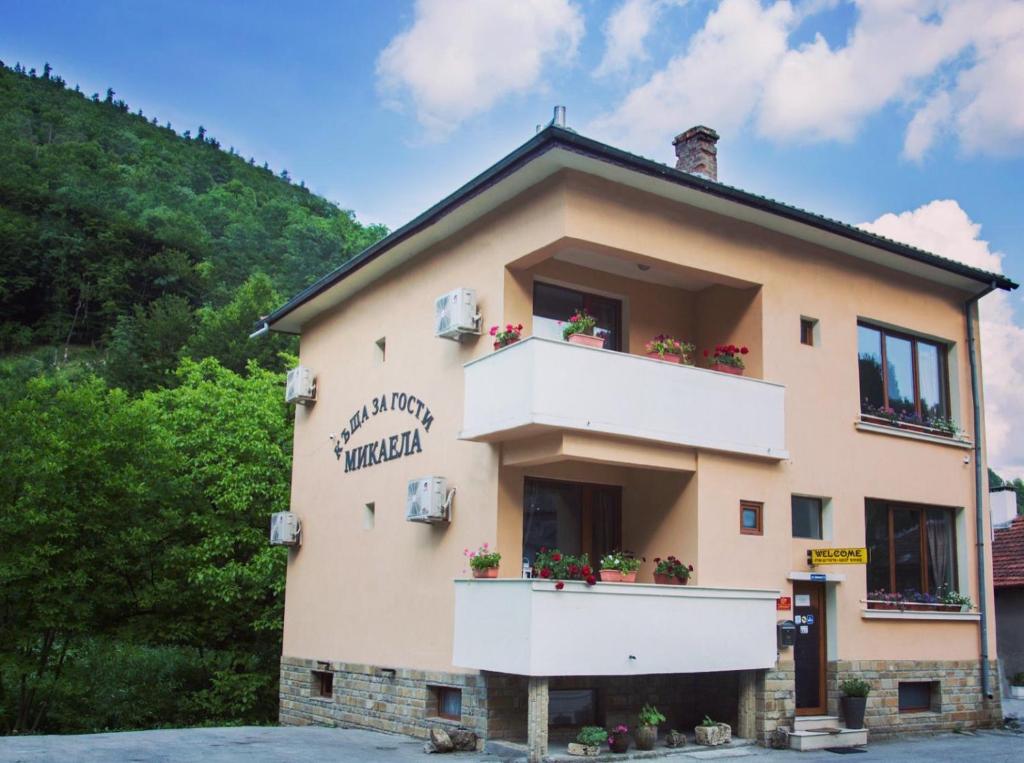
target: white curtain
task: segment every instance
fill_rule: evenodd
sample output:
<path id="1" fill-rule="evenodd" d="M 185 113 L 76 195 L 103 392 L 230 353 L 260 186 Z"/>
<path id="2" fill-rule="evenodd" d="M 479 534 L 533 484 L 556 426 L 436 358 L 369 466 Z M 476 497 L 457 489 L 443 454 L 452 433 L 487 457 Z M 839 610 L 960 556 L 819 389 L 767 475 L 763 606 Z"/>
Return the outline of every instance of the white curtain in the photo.
<path id="1" fill-rule="evenodd" d="M 941 586 L 945 585 L 947 589 L 953 588 L 952 576 L 954 565 L 953 552 L 953 517 L 951 512 L 944 510 L 928 509 L 926 519 L 929 572 L 930 581 L 936 593 Z"/>

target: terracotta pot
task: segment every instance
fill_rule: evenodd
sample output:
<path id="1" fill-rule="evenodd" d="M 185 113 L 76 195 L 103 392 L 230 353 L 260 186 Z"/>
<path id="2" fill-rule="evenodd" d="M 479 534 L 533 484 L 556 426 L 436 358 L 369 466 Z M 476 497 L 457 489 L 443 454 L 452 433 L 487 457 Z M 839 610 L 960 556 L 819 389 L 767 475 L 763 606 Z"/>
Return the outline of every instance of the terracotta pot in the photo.
<path id="1" fill-rule="evenodd" d="M 634 739 L 637 750 L 647 751 L 654 749 L 657 741 L 657 726 L 639 726 L 634 729 Z"/>
<path id="2" fill-rule="evenodd" d="M 568 337 L 568 341 L 572 343 L 595 348 L 604 348 L 604 338 L 591 335 L 577 334 L 573 334 Z"/>
<path id="3" fill-rule="evenodd" d="M 499 567 L 490 567 L 482 569 L 472 568 L 473 578 L 498 578 Z"/>
<path id="4" fill-rule="evenodd" d="M 685 585 L 685 582 L 674 576 L 665 574 L 655 573 L 654 578 L 656 584 L 667 585 Z"/>
<path id="5" fill-rule="evenodd" d="M 618 570 L 608 569 L 602 569 L 599 571 L 601 582 L 621 582 L 622 573 Z"/>
<path id="6" fill-rule="evenodd" d="M 498 350 L 505 346 L 508 346 L 515 343 L 519 341 L 519 339 L 514 339 L 505 343 L 505 344 L 495 341 L 493 345 L 494 350 Z"/>
<path id="7" fill-rule="evenodd" d="M 628 734 L 624 734 L 620 735 L 614 735 L 609 737 L 609 747 L 613 753 L 624 753 L 628 751 L 630 743 L 630 738 Z"/>
<path id="8" fill-rule="evenodd" d="M 621 572 L 621 582 L 626 583 L 635 583 L 637 576 L 637 571 L 627 572 Z"/>
<path id="9" fill-rule="evenodd" d="M 678 364 L 682 363 L 682 355 L 667 353 L 663 356 L 656 352 L 649 352 L 646 357 L 658 360 L 662 360 L 666 362 Z"/>
<path id="10" fill-rule="evenodd" d="M 715 362 L 710 366 L 711 370 L 719 372 L 743 376 L 743 369 L 729 365 Z"/>

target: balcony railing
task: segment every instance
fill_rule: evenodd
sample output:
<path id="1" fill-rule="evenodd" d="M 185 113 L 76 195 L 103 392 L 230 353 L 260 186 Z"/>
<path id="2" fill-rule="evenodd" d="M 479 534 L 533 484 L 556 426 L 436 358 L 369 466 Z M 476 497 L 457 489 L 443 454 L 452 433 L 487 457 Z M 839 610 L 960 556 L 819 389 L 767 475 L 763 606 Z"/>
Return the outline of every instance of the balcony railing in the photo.
<path id="1" fill-rule="evenodd" d="M 565 582 L 563 590 L 556 590 L 554 582 L 533 579 L 455 580 L 455 616 L 453 664 L 460 667 L 535 676 L 664 674 L 772 668 L 776 660 L 776 590 L 734 589 L 632 584 Z"/>
<path id="2" fill-rule="evenodd" d="M 577 430 L 780 460 L 788 457 L 785 445 L 785 387 L 774 383 L 612 351 L 591 348 L 534 336 L 466 364 L 462 439 L 500 441 L 558 429 Z"/>

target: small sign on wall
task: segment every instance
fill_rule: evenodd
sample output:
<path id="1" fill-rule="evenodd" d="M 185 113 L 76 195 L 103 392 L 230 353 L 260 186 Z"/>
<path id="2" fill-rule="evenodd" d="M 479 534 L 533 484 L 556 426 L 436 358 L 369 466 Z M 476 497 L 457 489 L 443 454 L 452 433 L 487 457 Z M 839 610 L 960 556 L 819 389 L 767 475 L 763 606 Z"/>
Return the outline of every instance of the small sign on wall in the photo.
<path id="1" fill-rule="evenodd" d="M 780 596 L 777 600 L 776 605 L 777 611 L 788 611 L 792 609 L 792 598 L 788 596 Z"/>

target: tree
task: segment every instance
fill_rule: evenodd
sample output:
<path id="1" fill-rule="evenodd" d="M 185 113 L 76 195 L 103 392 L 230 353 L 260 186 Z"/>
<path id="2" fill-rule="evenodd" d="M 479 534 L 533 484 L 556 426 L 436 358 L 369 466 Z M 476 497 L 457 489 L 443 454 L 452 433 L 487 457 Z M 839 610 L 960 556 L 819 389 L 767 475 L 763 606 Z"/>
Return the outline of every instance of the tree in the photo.
<path id="1" fill-rule="evenodd" d="M 167 295 L 156 300 L 147 307 L 136 305 L 132 314 L 119 317 L 108 346 L 106 377 L 112 385 L 136 392 L 174 382 L 173 371 L 177 365 L 180 350 L 191 333 L 194 322 L 193 312 L 187 300 L 175 295 Z"/>

